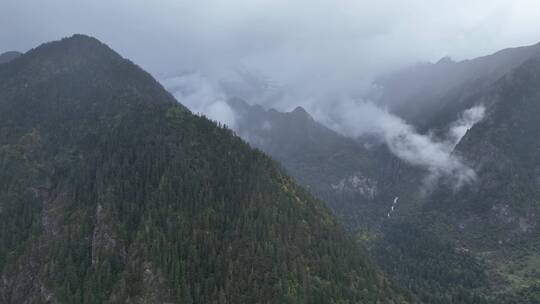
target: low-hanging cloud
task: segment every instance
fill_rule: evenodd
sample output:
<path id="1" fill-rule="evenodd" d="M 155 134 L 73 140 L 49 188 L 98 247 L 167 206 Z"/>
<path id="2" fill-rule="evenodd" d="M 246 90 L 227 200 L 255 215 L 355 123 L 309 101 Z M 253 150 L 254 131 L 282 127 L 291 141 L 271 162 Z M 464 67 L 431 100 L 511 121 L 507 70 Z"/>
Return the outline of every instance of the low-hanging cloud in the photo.
<path id="1" fill-rule="evenodd" d="M 368 135 L 378 138 L 385 143 L 393 154 L 402 160 L 414 166 L 426 169 L 429 173 L 425 179 L 424 190 L 429 190 L 439 179 L 444 178 L 457 189 L 472 182 L 477 178 L 474 170 L 464 163 L 453 151 L 455 147 L 468 130 L 484 118 L 485 110 L 484 105 L 477 105 L 464 111 L 457 119 L 448 126 L 448 132 L 444 138 L 437 138 L 429 132 L 425 134 L 418 133 L 415 128 L 402 119 L 372 102 L 349 98 L 344 95 L 335 95 L 332 102 L 315 102 L 311 101 L 305 104 L 316 120 L 343 135 L 355 138 Z M 226 124 L 234 130 L 239 115 L 226 102 L 230 93 L 227 88 L 231 86 L 230 81 L 235 78 L 236 88 L 243 81 L 243 77 L 228 77 L 228 84 L 213 80 L 198 73 L 193 73 L 163 80 L 162 82 L 181 102 L 189 107 L 194 112 L 204 114 L 210 118 Z M 248 87 L 262 85 L 255 79 L 250 79 Z"/>
<path id="2" fill-rule="evenodd" d="M 176 99 L 180 101 L 192 111 L 197 114 L 206 116 L 210 119 L 221 122 L 234 130 L 236 123 L 236 114 L 227 102 L 227 97 L 221 88 L 220 84 L 215 82 L 201 74 L 195 73 L 187 74 L 169 78 L 162 80 L 162 84 L 174 95 Z"/>
<path id="3" fill-rule="evenodd" d="M 472 183 L 476 178 L 475 172 L 457 155 L 453 153 L 456 145 L 470 128 L 484 117 L 485 108 L 481 105 L 465 110 L 459 118 L 451 124 L 448 135 L 444 138 L 435 138 L 431 133 L 423 134 L 417 132 L 414 127 L 408 124 L 402 119 L 392 114 L 388 111 L 371 102 L 350 100 L 337 103 L 330 109 L 315 113 L 316 117 L 326 122 L 330 127 L 343 134 L 353 137 L 357 137 L 365 135 L 373 135 L 383 140 L 393 154 L 412 165 L 424 168 L 430 172 L 425 181 L 427 188 L 431 187 L 439 178 L 446 178 L 455 188 L 459 188 L 466 184 Z"/>
<path id="4" fill-rule="evenodd" d="M 485 107 L 482 105 L 478 105 L 464 111 L 460 117 L 455 122 L 451 124 L 448 136 L 451 143 L 454 148 L 470 128 L 483 119 L 485 115 Z"/>

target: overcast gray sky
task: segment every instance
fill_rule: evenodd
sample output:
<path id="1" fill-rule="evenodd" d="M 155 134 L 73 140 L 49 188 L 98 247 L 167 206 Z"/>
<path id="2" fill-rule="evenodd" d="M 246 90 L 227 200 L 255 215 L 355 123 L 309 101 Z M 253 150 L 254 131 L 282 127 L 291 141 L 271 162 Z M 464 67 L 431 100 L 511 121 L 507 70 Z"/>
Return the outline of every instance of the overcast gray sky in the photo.
<path id="1" fill-rule="evenodd" d="M 423 60 L 434 60 L 447 55 L 459 59 L 486 54 L 507 47 L 531 44 L 540 41 L 540 0 L 389 0 L 365 1 L 343 0 L 78 0 L 1 0 L 0 5 L 0 52 L 10 50 L 26 51 L 40 43 L 76 33 L 83 33 L 95 36 L 153 73 L 164 73 L 190 69 L 213 69 L 229 66 L 245 65 L 263 72 L 283 83 L 305 82 L 306 78 L 325 77 L 330 81 L 351 81 L 349 75 L 361 76 L 371 74 L 387 67 Z"/>

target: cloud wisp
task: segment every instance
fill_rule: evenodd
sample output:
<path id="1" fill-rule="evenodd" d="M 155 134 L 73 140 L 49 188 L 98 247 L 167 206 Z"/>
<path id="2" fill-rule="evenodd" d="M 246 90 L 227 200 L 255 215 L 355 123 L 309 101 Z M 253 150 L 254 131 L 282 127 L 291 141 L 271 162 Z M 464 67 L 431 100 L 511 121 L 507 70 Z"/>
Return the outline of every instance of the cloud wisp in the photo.
<path id="1" fill-rule="evenodd" d="M 466 184 L 472 183 L 477 178 L 474 170 L 463 162 L 458 156 L 453 153 L 454 149 L 466 132 L 482 119 L 485 114 L 484 106 L 478 105 L 466 110 L 453 122 L 448 127 L 448 132 L 444 138 L 437 138 L 430 133 L 422 134 L 407 122 L 372 102 L 338 96 L 331 102 L 315 102 L 311 100 L 304 105 L 317 121 L 346 136 L 356 138 L 366 135 L 373 136 L 384 142 L 395 156 L 414 166 L 426 169 L 429 173 L 425 180 L 424 189 L 430 189 L 438 181 L 443 178 L 457 189 Z M 260 85 L 256 78 L 251 78 L 246 85 L 242 77 L 227 77 L 227 83 L 203 75 L 199 73 L 193 73 L 166 79 L 162 81 L 165 87 L 174 94 L 177 99 L 196 113 L 203 114 L 210 118 L 222 122 L 234 130 L 236 125 L 236 119 L 242 119 L 226 101 L 230 96 L 230 87 L 241 88 L 244 84 L 250 88 L 254 86 L 254 82 L 267 89 L 271 86 Z M 236 79 L 235 86 L 231 86 L 231 79 Z M 275 94 L 280 94 L 268 89 Z"/>
<path id="2" fill-rule="evenodd" d="M 160 82 L 174 95 L 176 99 L 196 114 L 205 116 L 212 120 L 218 121 L 224 124 L 230 128 L 235 130 L 237 115 L 227 102 L 227 97 L 221 88 L 220 84 L 213 81 L 209 78 L 199 73 L 190 73 L 165 79 Z"/>
<path id="3" fill-rule="evenodd" d="M 430 173 L 426 178 L 424 188 L 428 189 L 441 178 L 444 178 L 456 188 L 460 188 L 475 181 L 476 175 L 473 169 L 466 164 L 453 152 L 456 145 L 470 128 L 484 117 L 485 109 L 482 105 L 465 110 L 457 120 L 451 124 L 446 138 L 442 139 L 435 138 L 431 133 L 423 134 L 417 132 L 414 127 L 408 124 L 402 119 L 394 115 L 371 102 L 358 102 L 351 99 L 347 102 L 341 102 L 335 105 L 332 110 L 320 111 L 315 116 L 340 133 L 353 137 L 358 137 L 364 135 L 371 135 L 383 140 L 394 155 L 412 165 L 426 169 Z M 331 111 L 329 115 L 325 115 L 326 111 Z"/>
<path id="4" fill-rule="evenodd" d="M 451 124 L 450 129 L 448 133 L 448 138 L 454 148 L 470 128 L 483 119 L 485 115 L 485 106 L 481 105 L 476 105 L 464 111 L 460 117 L 453 123 Z"/>

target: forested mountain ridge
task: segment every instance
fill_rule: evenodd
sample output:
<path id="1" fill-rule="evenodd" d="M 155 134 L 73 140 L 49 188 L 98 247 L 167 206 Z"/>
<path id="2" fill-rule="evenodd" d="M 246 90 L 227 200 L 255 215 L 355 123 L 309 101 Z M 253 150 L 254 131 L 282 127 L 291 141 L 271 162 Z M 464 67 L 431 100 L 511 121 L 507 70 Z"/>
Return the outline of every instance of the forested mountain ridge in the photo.
<path id="1" fill-rule="evenodd" d="M 380 103 L 388 107 L 392 111 L 412 124 L 425 130 L 447 123 L 458 113 L 471 106 L 466 102 L 486 90 L 501 78 L 531 59 L 540 58 L 540 43 L 532 45 L 505 49 L 486 56 L 456 62 L 447 57 L 436 63 L 422 63 L 415 66 L 403 69 L 384 75 L 377 80 L 378 92 L 374 98 Z"/>
<path id="2" fill-rule="evenodd" d="M 439 76 L 415 79 L 416 71 L 402 71 L 411 82 L 417 82 L 420 87 L 411 89 L 427 106 L 419 116 L 411 116 L 411 121 L 421 132 L 437 134 L 447 132 L 452 122 L 456 121 L 464 110 L 474 106 L 485 107 L 485 117 L 467 131 L 453 152 L 473 168 L 477 176 L 475 182 L 460 189 L 444 184 L 438 185 L 433 193 L 422 197 L 417 195 L 425 172 L 391 155 L 383 146 L 366 148 L 363 144 L 371 145 L 371 141 L 355 140 L 327 131 L 321 132 L 322 125 L 295 112 L 283 113 L 250 105 L 251 112 L 239 112 L 240 135 L 282 162 L 292 176 L 327 203 L 348 226 L 359 234 L 359 239 L 371 243 L 371 253 L 388 275 L 413 292 L 419 301 L 426 303 L 532 303 L 538 300 L 540 257 L 537 252 L 540 245 L 538 208 L 539 162 L 538 157 L 540 126 L 538 122 L 540 93 L 540 45 L 504 50 L 493 55 L 457 63 L 447 60 L 418 69 L 422 73 Z M 360 196 L 348 196 L 353 185 L 360 195 L 364 186 L 360 173 L 376 187 L 375 196 L 370 199 Z M 398 101 L 415 110 L 415 100 L 404 95 Z M 395 79 L 398 88 L 394 93 L 389 85 L 387 94 L 399 94 L 402 83 Z M 349 146 L 341 144 L 346 142 L 357 142 Z M 332 185 L 342 186 L 332 192 Z M 453 71 L 448 76 L 443 71 Z"/>
<path id="3" fill-rule="evenodd" d="M 454 243 L 442 240 L 426 226 L 424 221 L 418 220 L 423 202 L 418 192 L 427 171 L 416 168 L 393 155 L 384 144 L 373 140 L 347 138 L 327 128 L 315 120 L 301 108 L 285 113 L 255 105 L 249 105 L 238 99 L 228 101 L 238 114 L 236 128 L 241 136 L 279 161 L 298 182 L 326 203 L 347 228 L 356 233 L 359 243 L 369 246 L 372 257 L 387 274 L 399 284 L 414 294 L 413 302 L 441 304 L 452 303 L 490 303 L 490 299 L 484 293 L 487 283 L 486 269 L 483 264 Z"/>
<path id="4" fill-rule="evenodd" d="M 540 59 L 531 59 L 501 79 L 477 100 L 486 104 L 488 112 L 484 119 L 469 130 L 455 149 L 473 165 L 478 177 L 478 183 L 465 188 L 461 191 L 452 193 L 452 204 L 445 200 L 445 196 L 434 196 L 429 203 L 429 208 L 435 208 L 443 204 L 446 211 L 453 214 L 457 209 L 460 214 L 468 212 L 481 214 L 496 211 L 498 203 L 510 203 L 512 207 L 522 211 L 521 216 L 535 216 L 535 210 L 527 210 L 527 206 L 535 208 L 535 197 L 539 195 L 537 187 L 540 180 L 538 152 L 540 145 L 537 136 L 540 132 L 540 124 L 537 119 L 540 114 L 539 102 L 540 98 Z M 522 218 L 521 225 L 515 229 L 525 232 L 535 230 L 536 220 L 531 218 L 531 222 Z M 480 194 L 485 196 L 475 197 Z"/>
<path id="5" fill-rule="evenodd" d="M 434 192 L 425 198 L 414 216 L 401 219 L 408 224 L 390 223 L 385 228 L 385 235 L 391 237 L 385 244 L 384 251 L 377 251 L 376 256 L 388 275 L 401 277 L 401 281 L 413 284 L 408 286 L 429 286 L 434 283 L 436 290 L 453 276 L 425 275 L 438 267 L 433 265 L 447 265 L 453 274 L 468 270 L 460 275 L 472 283 L 465 286 L 477 295 L 487 295 L 490 303 L 537 303 L 540 296 L 539 290 L 540 276 L 537 269 L 540 261 L 539 199 L 540 162 L 538 158 L 540 126 L 540 64 L 538 46 L 526 48 L 537 51 L 528 54 L 533 56 L 488 85 L 463 94 L 449 93 L 443 100 L 450 105 L 440 111 L 430 123 L 429 128 L 441 128 L 456 112 L 456 108 L 463 105 L 481 105 L 486 108 L 485 117 L 469 129 L 453 151 L 472 166 L 476 174 L 476 181 L 459 189 L 445 184 L 438 185 Z M 442 254 L 430 262 L 429 253 L 441 241 L 448 244 L 446 252 L 454 251 L 475 257 L 479 263 L 464 260 L 466 268 L 454 267 L 454 258 Z M 387 267 L 389 263 L 399 259 L 403 264 Z M 418 276 L 418 271 L 425 273 Z M 434 103 L 441 102 L 435 98 Z M 417 235 L 421 238 L 410 237 Z"/>
<path id="6" fill-rule="evenodd" d="M 249 105 L 245 101 L 235 98 L 227 101 L 238 115 L 235 128 L 239 135 L 251 144 L 278 160 L 297 181 L 328 205 L 351 231 L 368 230 L 378 230 L 387 217 L 397 196 L 404 201 L 410 201 L 414 199 L 418 185 L 421 183 L 423 170 L 415 168 L 394 156 L 380 140 L 365 139 L 359 140 L 344 136 L 330 129 L 314 119 L 301 106 L 290 112 L 280 112 L 273 109 L 266 109 L 258 105 Z M 399 213 L 405 211 L 399 206 Z"/>
<path id="7" fill-rule="evenodd" d="M 0 303 L 401 303 L 406 301 L 374 268 L 324 206 L 292 181 L 276 163 L 259 151 L 252 149 L 231 131 L 204 118 L 193 115 L 160 86 L 151 76 L 98 41 L 86 36 L 77 35 L 57 42 L 47 43 L 0 67 Z"/>
<path id="8" fill-rule="evenodd" d="M 252 145 L 267 153 L 280 162 L 297 181 L 326 203 L 342 220 L 352 231 L 361 226 L 366 227 L 375 225 L 386 210 L 378 209 L 372 205 L 376 197 L 380 194 L 379 187 L 375 179 L 378 168 L 377 163 L 370 158 L 369 151 L 359 142 L 341 135 L 329 129 L 313 119 L 303 108 L 299 107 L 292 112 L 284 113 L 271 109 L 267 110 L 257 105 L 250 105 L 239 99 L 232 99 L 227 101 L 238 115 L 235 128 L 239 135 Z"/>
<path id="9" fill-rule="evenodd" d="M 538 188 L 540 177 L 539 139 L 540 129 L 540 59 L 532 58 L 500 79 L 492 86 L 484 91 L 481 100 L 489 109 L 484 120 L 470 129 L 456 148 L 459 153 L 473 165 L 478 176 L 477 182 L 456 192 L 444 187 L 439 188 L 428 201 L 424 209 L 427 217 L 436 214 L 441 215 L 447 229 L 440 230 L 450 234 L 469 250 L 485 257 L 493 271 L 502 281 L 495 284 L 499 291 L 508 291 L 514 294 L 507 299 L 511 303 L 534 303 L 539 299 L 538 289 L 540 277 L 537 268 L 540 257 L 537 252 L 540 245 L 539 207 L 540 195 Z"/>
<path id="10" fill-rule="evenodd" d="M 14 51 L 10 51 L 8 52 L 7 52 L 0 54 L 0 64 L 6 63 L 13 60 L 21 55 L 21 53 Z"/>

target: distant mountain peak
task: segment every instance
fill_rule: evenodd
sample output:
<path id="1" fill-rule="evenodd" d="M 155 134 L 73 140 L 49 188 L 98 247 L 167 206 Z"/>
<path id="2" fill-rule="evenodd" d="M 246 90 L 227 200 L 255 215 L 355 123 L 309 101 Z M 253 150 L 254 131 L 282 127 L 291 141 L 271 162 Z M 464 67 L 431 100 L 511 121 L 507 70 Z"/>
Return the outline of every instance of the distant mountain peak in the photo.
<path id="1" fill-rule="evenodd" d="M 63 38 L 59 40 L 46 43 L 41 45 L 36 48 L 37 49 L 60 45 L 64 48 L 73 48 L 75 47 L 83 50 L 83 47 L 90 47 L 89 51 L 95 48 L 105 48 L 112 51 L 108 46 L 96 38 L 87 35 L 81 34 L 75 34 L 71 36 Z"/>
<path id="2" fill-rule="evenodd" d="M 103 43 L 96 38 L 85 34 L 81 34 L 77 33 L 70 36 L 66 37 L 65 37 L 57 41 L 53 41 L 52 43 L 57 42 L 72 42 L 76 41 L 80 42 L 96 44 L 101 44 Z"/>
<path id="3" fill-rule="evenodd" d="M 47 57 L 51 62 L 58 63 L 80 65 L 85 64 L 85 62 L 105 62 L 106 59 L 109 65 L 111 61 L 120 60 L 124 60 L 121 56 L 104 43 L 93 37 L 81 34 L 76 34 L 69 37 L 64 38 L 60 40 L 42 44 L 28 52 L 28 54 L 35 54 Z"/>
<path id="4" fill-rule="evenodd" d="M 126 101 L 154 103 L 166 100 L 170 103 L 177 103 L 173 96 L 166 92 L 161 85 L 148 73 L 132 62 L 124 58 L 105 44 L 95 38 L 85 35 L 78 34 L 56 41 L 45 43 L 23 54 L 15 61 L 2 66 L 0 70 L 0 79 L 13 79 L 18 77 L 20 85 L 27 89 L 33 86 L 40 86 L 49 81 L 62 88 L 62 92 L 71 95 L 76 93 L 81 95 L 88 94 L 104 94 L 108 96 L 112 93 L 123 96 L 124 98 L 102 97 L 96 99 L 96 104 L 109 104 L 113 102 L 125 106 Z M 76 86 L 75 93 L 63 87 L 69 85 L 73 91 Z M 75 104 L 79 99 L 70 98 Z M 134 99 L 125 98 L 127 96 L 140 98 Z M 59 81 L 58 77 L 62 77 L 63 81 Z"/>
<path id="5" fill-rule="evenodd" d="M 227 101 L 228 105 L 230 106 L 236 110 L 243 110 L 249 107 L 250 106 L 245 100 L 238 98 L 229 98 Z"/>
<path id="6" fill-rule="evenodd" d="M 0 54 L 0 64 L 6 63 L 11 61 L 23 54 L 22 53 L 15 51 L 10 51 Z"/>
<path id="7" fill-rule="evenodd" d="M 312 119 L 312 116 L 301 106 L 297 106 L 291 113 L 302 117 Z"/>
<path id="8" fill-rule="evenodd" d="M 292 111 L 294 112 L 303 113 L 307 113 L 307 112 L 302 106 L 298 106 Z"/>
<path id="9" fill-rule="evenodd" d="M 440 64 L 438 65 L 445 64 L 450 64 L 457 63 L 449 56 L 444 56 L 446 57 L 442 57 L 436 64 Z"/>

